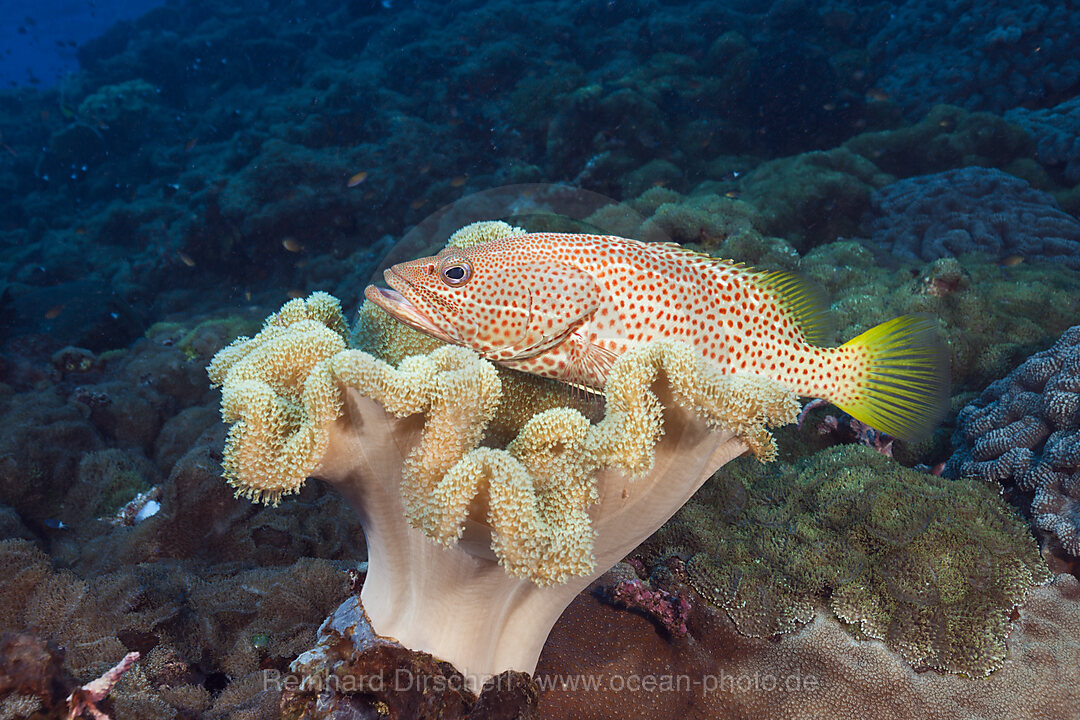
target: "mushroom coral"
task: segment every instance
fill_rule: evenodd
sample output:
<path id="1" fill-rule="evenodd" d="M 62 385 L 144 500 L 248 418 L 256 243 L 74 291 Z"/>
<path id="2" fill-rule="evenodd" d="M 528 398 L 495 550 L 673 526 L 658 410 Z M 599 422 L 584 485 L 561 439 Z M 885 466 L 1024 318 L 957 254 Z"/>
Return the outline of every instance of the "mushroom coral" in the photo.
<path id="1" fill-rule="evenodd" d="M 360 598 L 375 633 L 456 665 L 473 689 L 506 669 L 531 673 L 551 627 L 573 597 L 666 521 L 718 467 L 749 450 L 764 460 L 776 454 L 767 426 L 792 422 L 800 405 L 788 389 L 759 376 L 725 375 L 705 366 L 687 345 L 660 342 L 628 352 L 614 366 L 606 390 L 603 417 L 594 423 L 578 408 L 566 406 L 565 386 L 497 368 L 465 348 L 435 344 L 367 307 L 362 310 L 359 334 L 365 347 L 382 349 L 395 363 L 349 346 L 338 300 L 322 292 L 286 303 L 253 338 L 240 338 L 216 355 L 208 369 L 212 382 L 222 387 L 222 415 L 231 426 L 224 454 L 224 476 L 240 495 L 271 504 L 296 491 L 309 475 L 333 484 L 360 514 L 368 547 L 368 566 Z"/>

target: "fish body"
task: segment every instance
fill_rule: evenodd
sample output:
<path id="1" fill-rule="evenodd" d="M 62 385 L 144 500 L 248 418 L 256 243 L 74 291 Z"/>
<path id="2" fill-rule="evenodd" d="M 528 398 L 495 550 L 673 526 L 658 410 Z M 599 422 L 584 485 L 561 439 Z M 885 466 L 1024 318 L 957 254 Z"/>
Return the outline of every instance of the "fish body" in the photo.
<path id="1" fill-rule="evenodd" d="M 364 295 L 404 323 L 447 342 L 470 347 L 489 360 L 511 368 L 599 390 L 616 359 L 632 347 L 657 340 L 675 340 L 689 344 L 724 373 L 755 373 L 779 381 L 801 395 L 825 399 L 880 430 L 903 439 L 924 436 L 943 413 L 946 389 L 944 355 L 933 337 L 929 319 L 910 316 L 890 321 L 837 348 L 821 347 L 825 315 L 815 293 L 795 276 L 784 273 L 767 273 L 689 251 L 673 243 L 648 243 L 612 236 L 541 233 L 512 236 L 463 248 L 449 247 L 435 256 L 394 265 L 384 273 L 391 291 L 370 286 Z"/>

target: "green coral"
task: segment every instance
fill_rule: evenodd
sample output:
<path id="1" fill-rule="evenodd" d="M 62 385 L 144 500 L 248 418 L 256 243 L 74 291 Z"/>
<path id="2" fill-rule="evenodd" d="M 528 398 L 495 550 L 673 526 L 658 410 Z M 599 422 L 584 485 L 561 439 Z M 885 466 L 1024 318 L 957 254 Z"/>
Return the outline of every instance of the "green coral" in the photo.
<path id="1" fill-rule="evenodd" d="M 941 259 L 930 263 L 909 263 L 889 267 L 879 264 L 871 250 L 855 242 L 838 242 L 816 248 L 799 261 L 798 271 L 820 287 L 833 299 L 832 309 L 836 312 L 838 332 L 833 341 L 841 342 L 897 315 L 926 312 L 939 319 L 944 338 L 951 355 L 951 374 L 953 387 L 979 386 L 985 377 L 999 377 L 1073 324 L 1080 313 L 1080 272 L 1057 265 L 1026 263 L 1004 268 L 994 259 L 982 256 Z"/>
<path id="2" fill-rule="evenodd" d="M 948 105 L 938 105 L 931 109 L 923 119 L 910 126 L 887 131 L 863 133 L 845 142 L 843 146 L 872 161 L 885 172 L 900 177 L 929 174 L 953 168 L 969 166 L 995 167 L 1023 176 L 1024 172 L 1013 172 L 1034 151 L 1033 142 L 1026 132 L 995 114 L 984 112 L 969 112 L 959 107 Z"/>
<path id="3" fill-rule="evenodd" d="M 140 493 L 148 490 L 151 486 L 142 467 L 126 451 L 112 448 L 86 454 L 80 462 L 78 471 L 79 483 L 93 492 L 97 501 L 92 514 L 97 517 L 110 517 Z"/>
<path id="4" fill-rule="evenodd" d="M 764 234 L 785 237 L 801 250 L 832 240 L 840 236 L 856 234 L 862 215 L 868 209 L 871 192 L 895 180 L 867 158 L 842 146 L 828 151 L 816 151 L 770 161 L 759 166 L 744 180 L 742 200 L 758 210 L 757 229 Z"/>
<path id="5" fill-rule="evenodd" d="M 233 338 L 242 335 L 252 335 L 259 330 L 261 322 L 250 316 L 234 315 L 227 315 L 220 317 L 212 317 L 195 323 L 162 321 L 154 323 L 144 334 L 151 342 L 178 347 L 188 361 L 205 362 Z"/>
<path id="6" fill-rule="evenodd" d="M 754 461 L 738 460 L 723 469 L 640 550 L 651 563 L 676 553 L 684 558 L 691 583 L 706 598 L 726 611 L 743 634 L 761 637 L 791 631 L 812 618 L 819 606 L 828 605 L 856 636 L 881 639 L 913 665 L 972 675 L 985 675 L 1002 665 L 1011 614 L 1030 588 L 1049 578 L 1028 529 L 992 488 L 975 482 L 953 481 L 912 471 L 863 446 L 844 446 L 826 450 L 796 464 L 764 466 Z"/>
<path id="7" fill-rule="evenodd" d="M 737 198 L 708 192 L 687 197 L 667 188 L 652 188 L 628 205 L 613 205 L 603 208 L 587 218 L 586 222 L 605 231 L 650 242 L 676 242 L 689 248 L 723 258 L 739 260 L 764 270 L 792 270 L 796 265 L 799 255 L 788 242 L 780 238 L 763 235 L 755 228 L 760 220 L 755 209 Z M 649 216 L 645 220 L 636 213 Z"/>

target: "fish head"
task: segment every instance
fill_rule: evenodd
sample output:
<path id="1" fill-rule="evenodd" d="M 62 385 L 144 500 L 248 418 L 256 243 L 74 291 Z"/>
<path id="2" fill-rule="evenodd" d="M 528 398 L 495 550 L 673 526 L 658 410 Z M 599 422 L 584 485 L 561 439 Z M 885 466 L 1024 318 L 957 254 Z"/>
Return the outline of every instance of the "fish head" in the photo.
<path id="1" fill-rule="evenodd" d="M 503 362 L 534 358 L 561 343 L 595 312 L 600 302 L 596 281 L 590 273 L 559 258 L 555 253 L 544 253 L 522 236 L 479 244 L 466 248 L 448 247 L 436 255 L 395 265 L 383 273 L 389 290 L 369 285 L 365 297 L 406 325 L 448 343 L 467 346 L 492 361 Z"/>

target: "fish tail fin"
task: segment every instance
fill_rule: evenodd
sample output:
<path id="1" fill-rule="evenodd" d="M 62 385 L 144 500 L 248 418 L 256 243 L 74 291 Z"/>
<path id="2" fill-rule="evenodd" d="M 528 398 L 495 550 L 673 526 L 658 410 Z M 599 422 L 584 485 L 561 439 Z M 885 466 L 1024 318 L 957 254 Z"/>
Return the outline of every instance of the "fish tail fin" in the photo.
<path id="1" fill-rule="evenodd" d="M 949 355 L 937 332 L 935 320 L 929 315 L 906 315 L 883 323 L 868 330 L 838 348 L 840 358 L 854 359 L 854 369 L 846 372 L 836 399 L 829 399 L 853 417 L 882 432 L 907 441 L 915 441 L 927 437 L 947 412 L 949 385 L 948 365 Z"/>

